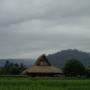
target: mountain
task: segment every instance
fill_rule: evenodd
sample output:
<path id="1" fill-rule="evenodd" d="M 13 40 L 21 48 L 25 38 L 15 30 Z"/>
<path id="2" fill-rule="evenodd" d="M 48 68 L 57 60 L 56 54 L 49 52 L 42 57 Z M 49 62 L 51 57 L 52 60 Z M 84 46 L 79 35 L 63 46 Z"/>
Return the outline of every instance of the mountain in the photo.
<path id="1" fill-rule="evenodd" d="M 67 61 L 65 60 L 72 59 L 77 59 L 81 61 L 86 67 L 89 66 L 90 66 L 90 53 L 84 52 L 74 49 L 67 49 L 69 50 L 64 50 L 60 52 L 53 54 L 47 56 L 48 60 L 52 63 L 51 64 L 57 67 L 63 67 L 65 62 Z"/>
<path id="2" fill-rule="evenodd" d="M 85 52 L 74 49 L 67 49 L 69 50 L 64 50 L 60 52 L 58 52 L 54 54 L 48 55 L 47 57 L 50 63 L 55 66 L 58 67 L 63 67 L 65 62 L 67 61 L 65 60 L 72 59 L 77 59 L 81 61 L 86 67 L 90 66 L 90 53 Z M 21 63 L 28 67 L 32 67 L 31 66 L 35 61 L 36 60 L 28 59 L 0 59 L 0 65 L 1 67 L 4 66 L 4 65 L 7 60 L 13 63 L 16 63 L 21 64 Z"/>
<path id="3" fill-rule="evenodd" d="M 29 67 L 34 63 L 34 60 L 32 59 L 0 59 L 0 67 L 3 67 L 4 66 L 6 61 L 8 61 L 12 63 L 14 63 L 21 64 L 21 63 L 26 66 Z"/>

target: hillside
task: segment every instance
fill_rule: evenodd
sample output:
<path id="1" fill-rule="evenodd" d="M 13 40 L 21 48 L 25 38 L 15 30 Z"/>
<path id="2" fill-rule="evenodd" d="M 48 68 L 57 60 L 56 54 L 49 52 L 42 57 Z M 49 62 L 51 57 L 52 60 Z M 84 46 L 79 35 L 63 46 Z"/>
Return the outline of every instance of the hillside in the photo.
<path id="1" fill-rule="evenodd" d="M 90 54 L 85 52 L 80 51 L 75 49 L 67 49 L 69 50 L 64 50 L 60 52 L 53 54 L 47 56 L 50 62 L 54 65 L 58 67 L 63 67 L 66 60 L 71 59 L 77 59 L 81 61 L 86 67 L 89 66 L 90 66 Z"/>
<path id="2" fill-rule="evenodd" d="M 60 52 L 58 52 L 54 54 L 48 55 L 47 57 L 51 64 L 57 67 L 63 67 L 66 60 L 71 59 L 77 59 L 81 61 L 86 67 L 89 66 L 90 66 L 90 54 L 85 52 L 80 51 L 75 49 L 67 49 L 69 50 L 64 50 Z M 1 67 L 4 66 L 4 65 L 7 60 L 13 63 L 18 63 L 18 64 L 22 63 L 26 66 L 29 67 L 33 64 L 35 60 L 29 59 L 0 59 L 0 65 Z"/>

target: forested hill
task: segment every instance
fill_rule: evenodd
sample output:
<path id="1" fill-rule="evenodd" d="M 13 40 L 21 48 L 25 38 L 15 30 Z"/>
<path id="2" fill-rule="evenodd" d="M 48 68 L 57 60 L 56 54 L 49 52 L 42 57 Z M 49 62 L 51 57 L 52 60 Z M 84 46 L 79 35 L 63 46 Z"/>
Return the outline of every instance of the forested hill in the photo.
<path id="1" fill-rule="evenodd" d="M 71 59 L 77 59 L 81 61 L 86 67 L 89 66 L 90 66 L 90 53 L 83 52 L 75 49 L 67 49 L 69 50 L 64 50 L 60 52 L 50 55 L 47 56 L 50 62 L 54 65 L 58 67 L 63 67 L 66 60 Z"/>

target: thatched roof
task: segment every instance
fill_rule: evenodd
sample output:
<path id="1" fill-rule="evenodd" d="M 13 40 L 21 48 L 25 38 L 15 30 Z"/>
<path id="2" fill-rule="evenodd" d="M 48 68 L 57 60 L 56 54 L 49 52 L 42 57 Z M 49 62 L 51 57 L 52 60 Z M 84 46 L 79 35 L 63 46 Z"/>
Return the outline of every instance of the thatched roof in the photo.
<path id="1" fill-rule="evenodd" d="M 32 66 L 32 68 L 29 68 L 24 71 L 23 70 L 23 74 L 28 73 L 63 73 L 62 70 L 61 70 L 58 68 L 51 66 Z"/>
<path id="2" fill-rule="evenodd" d="M 34 64 L 34 66 L 51 66 L 51 65 L 45 55 L 44 54 L 42 55 L 38 58 Z"/>
<path id="3" fill-rule="evenodd" d="M 23 74 L 25 74 L 30 73 L 28 74 L 33 73 L 53 73 L 60 74 L 58 73 L 62 74 L 63 73 L 61 69 L 55 67 L 50 64 L 45 55 L 41 55 L 43 56 L 40 56 L 32 66 L 31 68 L 28 68 L 21 73 Z"/>

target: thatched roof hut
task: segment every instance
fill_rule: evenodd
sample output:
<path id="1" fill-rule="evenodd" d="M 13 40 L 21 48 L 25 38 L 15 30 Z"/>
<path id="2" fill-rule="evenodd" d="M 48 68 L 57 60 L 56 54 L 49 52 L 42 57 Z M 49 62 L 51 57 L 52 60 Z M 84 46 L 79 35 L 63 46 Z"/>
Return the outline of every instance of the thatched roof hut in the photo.
<path id="1" fill-rule="evenodd" d="M 62 75 L 63 74 L 62 70 L 51 65 L 47 59 L 45 55 L 41 55 L 43 56 L 40 56 L 32 66 L 31 68 L 28 68 L 21 73 L 25 75 L 38 76 L 49 76 Z"/>

